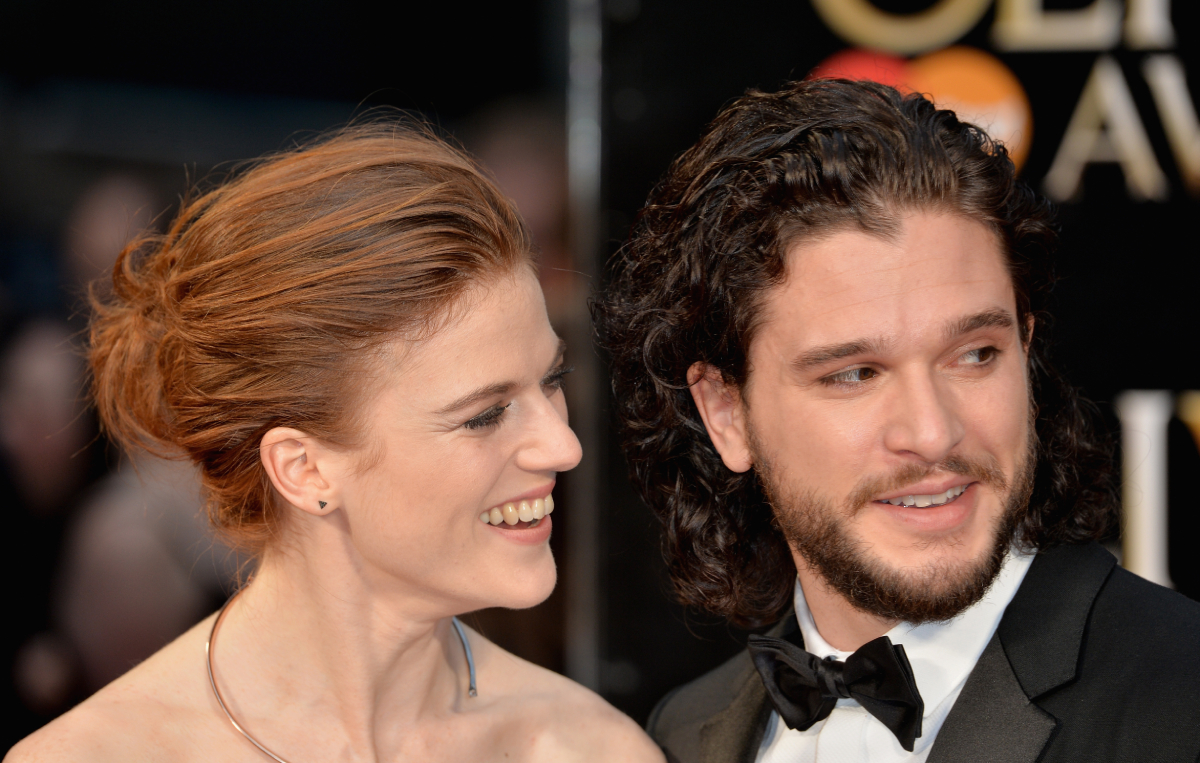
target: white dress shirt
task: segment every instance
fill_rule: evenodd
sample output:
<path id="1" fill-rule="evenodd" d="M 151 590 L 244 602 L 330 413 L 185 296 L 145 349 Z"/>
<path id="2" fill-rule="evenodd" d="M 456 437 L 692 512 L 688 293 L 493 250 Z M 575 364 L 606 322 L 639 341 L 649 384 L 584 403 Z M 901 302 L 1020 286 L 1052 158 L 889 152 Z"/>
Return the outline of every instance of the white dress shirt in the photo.
<path id="1" fill-rule="evenodd" d="M 922 736 L 916 739 L 913 752 L 905 752 L 892 732 L 853 699 L 840 699 L 829 716 L 805 731 L 791 730 L 773 710 L 756 760 L 761 763 L 924 763 L 939 731 L 975 665 L 995 631 L 1006 608 L 1019 587 L 1034 557 L 1009 551 L 1001 571 L 986 595 L 977 603 L 949 622 L 917 625 L 901 623 L 886 634 L 894 644 L 903 644 L 924 704 Z M 821 659 L 831 656 L 843 661 L 853 653 L 833 649 L 819 634 L 798 580 L 795 589 L 795 610 L 806 650 Z"/>

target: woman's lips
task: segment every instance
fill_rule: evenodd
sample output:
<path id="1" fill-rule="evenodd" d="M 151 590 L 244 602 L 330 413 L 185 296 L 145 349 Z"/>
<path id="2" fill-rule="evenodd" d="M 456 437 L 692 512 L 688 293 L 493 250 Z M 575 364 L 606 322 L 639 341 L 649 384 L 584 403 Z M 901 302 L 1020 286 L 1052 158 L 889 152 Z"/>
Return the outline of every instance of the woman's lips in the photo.
<path id="1" fill-rule="evenodd" d="M 513 542 L 524 545 L 538 545 L 546 542 L 550 538 L 552 527 L 552 518 L 547 515 L 542 518 L 529 523 L 521 522 L 511 526 L 503 523 L 499 526 L 487 525 L 486 531 L 496 533 Z"/>

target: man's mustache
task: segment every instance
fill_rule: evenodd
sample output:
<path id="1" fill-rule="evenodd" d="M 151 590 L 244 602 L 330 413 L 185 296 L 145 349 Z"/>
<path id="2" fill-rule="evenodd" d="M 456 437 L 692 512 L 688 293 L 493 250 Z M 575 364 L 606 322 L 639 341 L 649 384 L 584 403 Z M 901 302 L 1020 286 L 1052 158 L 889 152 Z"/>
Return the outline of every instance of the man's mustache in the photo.
<path id="1" fill-rule="evenodd" d="M 868 477 L 852 492 L 847 502 L 848 511 L 855 513 L 877 496 L 896 491 L 917 483 L 931 476 L 945 474 L 955 474 L 994 488 L 997 492 L 1002 493 L 1007 489 L 1007 479 L 994 458 L 987 462 L 959 455 L 951 455 L 934 465 L 909 464 L 886 475 Z"/>

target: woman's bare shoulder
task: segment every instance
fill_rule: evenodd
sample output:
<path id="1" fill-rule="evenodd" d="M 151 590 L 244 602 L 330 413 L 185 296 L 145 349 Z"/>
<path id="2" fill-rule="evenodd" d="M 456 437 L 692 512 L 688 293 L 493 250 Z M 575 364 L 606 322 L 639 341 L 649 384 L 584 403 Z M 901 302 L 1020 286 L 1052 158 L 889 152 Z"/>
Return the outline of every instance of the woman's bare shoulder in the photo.
<path id="1" fill-rule="evenodd" d="M 203 645 L 211 622 L 206 620 L 71 710 L 20 742 L 8 752 L 2 763 L 50 763 L 85 760 L 96 763 L 150 760 L 172 763 L 199 757 L 204 728 L 208 724 L 206 680 L 203 663 Z"/>
<path id="2" fill-rule="evenodd" d="M 485 659 L 479 661 L 480 697 L 486 697 L 488 679 L 495 681 L 495 689 L 504 707 L 513 709 L 522 716 L 525 723 L 536 718 L 535 735 L 538 741 L 532 747 L 530 760 L 555 762 L 611 760 L 638 763 L 663 763 L 664 758 L 660 750 L 633 720 L 615 708 L 593 691 L 561 675 L 521 659 L 480 638 L 485 646 Z"/>
<path id="3" fill-rule="evenodd" d="M 574 689 L 570 694 L 563 693 L 564 701 L 554 706 L 546 716 L 554 722 L 548 724 L 534 760 L 559 763 L 570 761 L 630 761 L 636 763 L 665 763 L 664 755 L 641 727 L 598 695 L 572 682 Z"/>

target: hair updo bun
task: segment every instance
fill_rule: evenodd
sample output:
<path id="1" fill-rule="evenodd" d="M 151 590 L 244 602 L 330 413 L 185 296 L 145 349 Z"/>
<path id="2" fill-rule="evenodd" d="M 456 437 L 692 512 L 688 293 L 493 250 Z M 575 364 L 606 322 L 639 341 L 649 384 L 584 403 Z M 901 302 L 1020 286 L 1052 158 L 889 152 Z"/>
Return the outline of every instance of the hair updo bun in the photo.
<path id="1" fill-rule="evenodd" d="M 125 248 L 114 267 L 112 296 L 93 298 L 90 356 L 95 404 L 106 432 L 123 446 L 169 457 L 188 457 L 200 467 L 213 525 L 229 540 L 259 552 L 278 522 L 270 484 L 260 462 L 259 442 L 268 429 L 285 424 L 337 445 L 357 446 L 360 432 L 355 418 L 364 385 L 357 377 L 369 368 L 370 346 L 435 327 L 467 287 L 532 263 L 528 235 L 514 207 L 468 157 L 421 126 L 378 122 L 351 126 L 307 145 L 259 160 L 211 190 L 191 194 L 163 235 L 145 234 Z"/>

